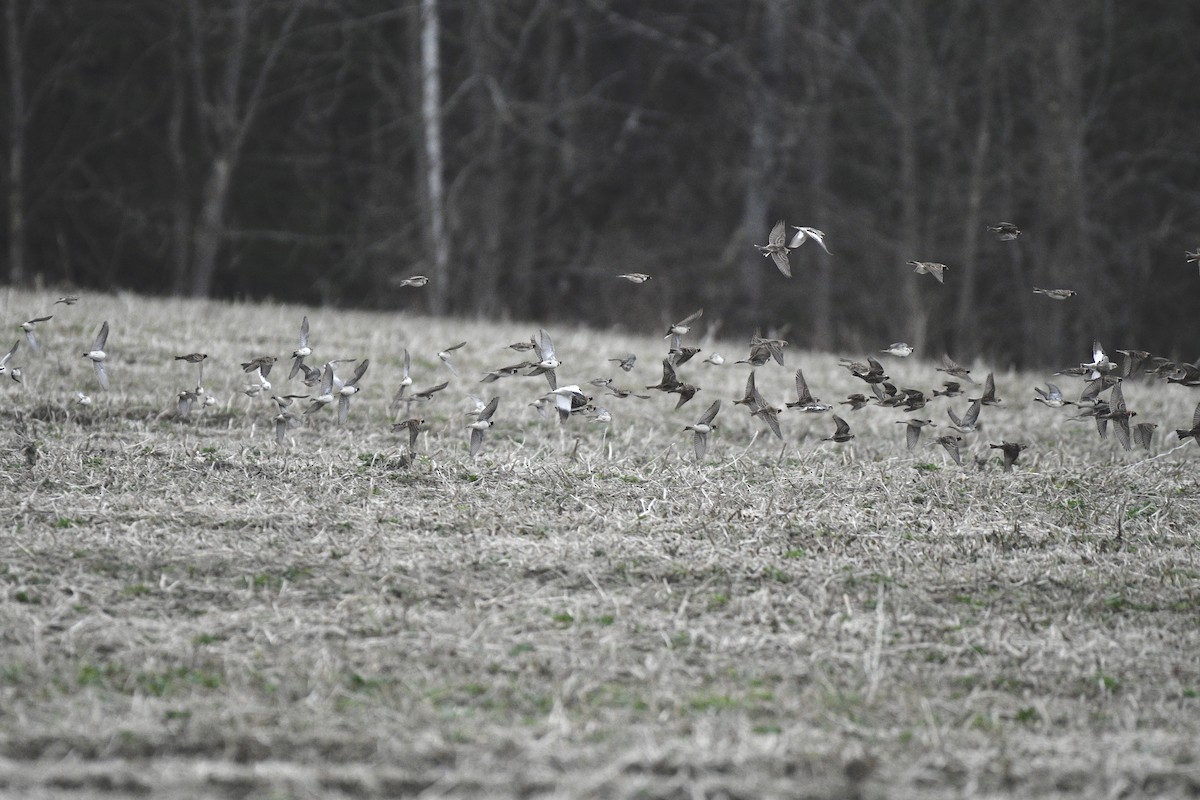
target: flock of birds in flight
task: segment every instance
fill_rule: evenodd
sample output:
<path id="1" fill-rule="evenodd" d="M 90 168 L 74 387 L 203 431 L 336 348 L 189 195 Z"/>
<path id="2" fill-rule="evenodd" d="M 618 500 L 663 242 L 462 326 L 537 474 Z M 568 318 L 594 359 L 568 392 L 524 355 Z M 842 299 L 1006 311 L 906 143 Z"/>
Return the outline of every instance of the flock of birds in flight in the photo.
<path id="1" fill-rule="evenodd" d="M 1121 384 L 1125 379 L 1146 373 L 1183 386 L 1200 387 L 1200 366 L 1177 362 L 1137 350 L 1118 350 L 1124 357 L 1118 365 L 1096 341 L 1089 360 L 1055 374 L 1078 377 L 1085 383 L 1077 400 L 1067 400 L 1060 386 L 1035 387 L 1035 401 L 1055 410 L 1073 406 L 1080 412 L 1072 419 L 1093 420 L 1102 439 L 1110 424 L 1125 451 L 1135 443 L 1149 450 L 1156 422 L 1130 423 L 1137 412 L 1128 409 Z M 329 360 L 318 367 L 307 363 L 313 355 L 308 317 L 303 317 L 287 380 L 299 379 L 312 393 L 273 394 L 268 377 L 278 358 L 268 354 L 240 364 L 247 379 L 243 392 L 250 397 L 267 396 L 277 405 L 273 420 L 276 444 L 287 447 L 287 432 L 305 418 L 335 404 L 338 424 L 346 423 L 353 397 L 370 366 L 369 359 L 359 360 L 348 379 L 337 375 L 342 360 Z M 543 417 L 552 409 L 563 423 L 577 413 L 603 425 L 612 422 L 612 413 L 576 384 L 559 386 L 557 372 L 561 366 L 551 337 L 543 328 L 530 338 L 507 346 L 526 355 L 524 360 L 486 372 L 480 384 L 517 376 L 544 377 L 550 389 L 531 404 Z M 856 411 L 872 403 L 916 413 L 937 397 L 954 398 L 964 395 L 964 382 L 979 386 L 968 370 L 945 354 L 937 370 L 951 377 L 927 396 L 923 390 L 894 386 L 880 361 L 871 356 L 862 361 L 842 359 L 839 363 L 868 386 L 871 394 L 854 393 L 838 403 Z M 733 400 L 782 441 L 780 417 L 784 410 L 767 401 L 756 385 L 755 369 L 773 361 L 783 366 L 786 340 L 752 336 L 747 357 L 735 363 L 751 365 L 743 396 Z M 662 362 L 662 379 L 644 390 L 678 395 L 675 411 L 689 402 L 701 389 L 681 378 L 678 369 L 701 351 L 684 343 L 703 310 L 698 310 L 667 328 L 668 351 Z M 421 389 L 413 389 L 410 352 L 404 350 L 400 383 L 391 404 L 394 432 L 407 431 L 410 459 L 420 434 L 429 428 L 425 419 L 408 413 L 414 404 L 424 404 L 449 386 L 449 380 Z M 983 406 L 1002 406 L 992 372 L 960 417 L 953 408 L 946 409 L 951 431 L 934 439 L 958 465 L 962 464 L 963 435 L 979 431 Z M 811 240 L 829 253 L 822 230 L 794 225 L 790 238 L 783 219 L 773 226 L 766 245 L 755 245 L 787 277 L 791 277 L 789 253 Z M 497 395 L 487 402 L 469 393 L 468 449 L 472 459 L 482 450 L 486 431 L 493 426 L 501 398 Z M 195 407 L 215 406 L 217 399 L 203 387 L 206 353 L 194 352 L 173 357 L 197 367 L 197 384 L 176 394 L 178 416 L 188 417 Z M 684 432 L 690 432 L 696 461 L 703 461 L 722 403 L 718 398 Z M 107 390 L 110 384 L 106 368 L 109 322 L 104 321 L 89 349 L 81 355 L 91 362 L 99 388 Z M 835 409 L 812 394 L 801 368 L 795 370 L 796 399 L 784 405 L 805 414 L 824 414 Z M 907 449 L 918 447 L 924 427 L 935 427 L 933 420 L 912 416 L 901 420 Z M 651 397 L 634 389 L 617 387 L 611 378 L 595 378 L 588 385 L 617 399 Z M 13 362 L 22 342 L 20 338 L 0 360 L 0 374 L 22 383 L 24 371 Z M 29 352 L 40 352 L 36 328 L 54 317 L 49 314 L 19 324 Z M 1006 440 L 988 447 L 1001 450 L 1004 470 L 1009 472 L 1027 445 Z M 846 419 L 833 413 L 834 432 L 822 440 L 842 444 L 856 437 Z M 917 274 L 930 274 L 941 284 L 949 267 L 937 262 L 908 261 Z M 987 227 L 1001 241 L 1012 241 L 1022 233 L 1014 224 L 1003 222 Z M 1176 429 L 1180 441 L 1193 437 L 1200 445 L 1200 403 L 1196 404 L 1190 429 Z M 451 357 L 466 341 L 440 350 L 436 355 L 453 377 L 461 377 Z M 880 351 L 895 358 L 908 358 L 915 350 L 905 342 L 895 342 Z M 1074 290 L 1034 288 L 1034 292 L 1062 302 L 1076 295 Z M 632 353 L 608 360 L 627 373 L 633 369 L 638 357 Z M 623 273 L 616 277 L 641 285 L 652 278 L 647 273 Z M 398 282 L 400 286 L 420 288 L 430 280 L 418 274 Z M 718 367 L 727 362 L 721 354 L 711 351 L 702 362 Z M 83 391 L 75 391 L 75 402 L 88 407 L 93 399 Z M 68 294 L 54 303 L 73 306 L 80 298 Z M 1199 251 L 1186 253 L 1187 261 L 1200 263 Z"/>

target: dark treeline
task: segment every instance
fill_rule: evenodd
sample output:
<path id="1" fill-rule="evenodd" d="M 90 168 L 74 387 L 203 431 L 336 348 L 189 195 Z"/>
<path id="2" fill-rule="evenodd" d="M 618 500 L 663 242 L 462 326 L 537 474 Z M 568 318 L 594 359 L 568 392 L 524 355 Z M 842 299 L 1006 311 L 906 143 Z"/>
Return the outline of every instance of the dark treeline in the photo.
<path id="1" fill-rule="evenodd" d="M 865 349 L 904 339 L 936 355 L 1038 364 L 1079 362 L 1096 336 L 1110 349 L 1129 346 L 1194 359 L 1200 278 L 1183 253 L 1200 245 L 1200 6 L 1193 2 L 828 0 L 727 2 L 603 0 L 6 0 L 3 22 L 4 242 L 8 281 L 378 307 L 423 304 L 431 311 L 642 325 L 680 317 L 698 306 L 728 334 L 780 331 L 801 347 Z M 826 231 L 832 258 L 810 244 L 791 254 L 795 277 L 788 281 L 754 249 L 779 217 Z M 904 265 L 910 259 L 945 262 L 950 267 L 944 287 Z M 1018 241 L 998 242 L 985 227 L 1004 219 L 1022 227 Z M 1032 294 L 1032 286 L 1077 289 L 1079 297 L 1061 304 Z M 398 288 L 396 280 L 418 272 L 432 277 L 426 289 Z M 655 280 L 638 287 L 612 277 L 631 270 L 652 273 Z"/>

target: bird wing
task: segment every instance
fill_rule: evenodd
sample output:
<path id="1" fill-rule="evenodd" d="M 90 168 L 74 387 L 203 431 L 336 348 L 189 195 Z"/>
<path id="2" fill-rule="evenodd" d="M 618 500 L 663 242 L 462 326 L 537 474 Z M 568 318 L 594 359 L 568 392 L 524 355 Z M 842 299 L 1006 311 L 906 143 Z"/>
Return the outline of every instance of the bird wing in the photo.
<path id="1" fill-rule="evenodd" d="M 790 278 L 792 274 L 788 257 L 787 252 L 772 252 L 770 255 L 773 261 L 782 274 Z"/>
<path id="2" fill-rule="evenodd" d="M 963 420 L 965 426 L 972 427 L 976 425 L 981 409 L 982 404 L 980 399 L 976 399 L 972 403 L 968 410 L 964 415 Z"/>
<path id="3" fill-rule="evenodd" d="M 499 396 L 493 396 L 488 403 L 478 415 L 478 420 L 489 420 L 498 408 Z"/>
<path id="4" fill-rule="evenodd" d="M 403 352 L 403 367 L 402 374 L 403 378 L 408 378 L 410 370 L 410 354 L 406 347 Z"/>
<path id="5" fill-rule="evenodd" d="M 555 347 L 549 334 L 543 329 L 539 329 L 540 342 L 538 344 L 537 349 L 541 362 L 555 358 Z"/>
<path id="6" fill-rule="evenodd" d="M 109 330 L 109 325 L 108 321 L 104 321 L 96 338 L 93 343 L 92 350 L 103 350 L 105 346 Z"/>
<path id="7" fill-rule="evenodd" d="M 1116 383 L 1113 387 L 1109 403 L 1111 411 L 1126 411 L 1127 407 L 1123 395 L 1123 391 L 1120 383 Z"/>
<path id="8" fill-rule="evenodd" d="M 699 309 L 677 323 L 676 326 L 685 326 L 689 325 L 696 320 L 701 317 L 703 313 L 703 309 Z"/>
<path id="9" fill-rule="evenodd" d="M 769 245 L 778 246 L 783 246 L 786 236 L 786 225 L 784 220 L 781 219 L 776 222 L 771 231 L 768 238 Z"/>
<path id="10" fill-rule="evenodd" d="M 995 400 L 995 390 L 994 375 L 990 371 L 986 378 L 982 398 L 990 400 Z"/>
<path id="11" fill-rule="evenodd" d="M 302 348 L 308 347 L 309 337 L 309 322 L 307 316 L 305 315 L 302 320 L 300 331 L 299 346 Z"/>
<path id="12" fill-rule="evenodd" d="M 102 362 L 98 361 L 92 361 L 93 365 L 100 384 L 104 390 L 109 389 L 109 380 L 105 369 Z"/>
<path id="13" fill-rule="evenodd" d="M 801 369 L 797 368 L 795 372 L 795 382 L 797 393 L 797 403 L 802 404 L 814 401 Z"/>
<path id="14" fill-rule="evenodd" d="M 1200 403 L 1198 403 L 1194 411 L 1192 421 L 1192 425 L 1193 429 L 1200 428 Z"/>
<path id="15" fill-rule="evenodd" d="M 706 452 L 707 440 L 707 434 L 703 432 L 697 431 L 694 434 L 694 450 L 697 461 L 702 461 Z"/>
<path id="16" fill-rule="evenodd" d="M 696 424 L 701 424 L 708 425 L 712 423 L 720 409 L 721 401 L 717 398 L 709 407 L 699 419 Z"/>
<path id="17" fill-rule="evenodd" d="M 844 419 L 836 415 L 832 415 L 836 426 L 836 435 L 846 434 L 850 432 L 850 426 Z"/>
<path id="18" fill-rule="evenodd" d="M 369 359 L 365 359 L 357 366 L 353 375 L 350 380 L 345 383 L 346 386 L 354 386 L 363 376 L 369 367 L 370 361 Z"/>
<path id="19" fill-rule="evenodd" d="M 911 449 L 915 448 L 919 441 L 921 433 L 921 428 L 918 426 L 906 424 L 906 440 L 907 448 Z"/>

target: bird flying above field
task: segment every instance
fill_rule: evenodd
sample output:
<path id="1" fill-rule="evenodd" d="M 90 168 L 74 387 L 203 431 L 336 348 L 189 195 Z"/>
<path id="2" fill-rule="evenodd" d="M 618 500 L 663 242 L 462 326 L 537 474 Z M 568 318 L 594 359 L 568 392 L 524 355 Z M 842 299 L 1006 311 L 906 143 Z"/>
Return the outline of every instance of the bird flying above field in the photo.
<path id="1" fill-rule="evenodd" d="M 554 344 L 549 334 L 543 329 L 539 329 L 538 339 L 530 339 L 534 342 L 537 361 L 530 364 L 532 370 L 525 375 L 530 376 L 543 374 L 546 378 L 552 392 L 558 388 L 556 370 L 562 363 L 557 359 Z"/>
<path id="2" fill-rule="evenodd" d="M 981 399 L 974 399 L 968 409 L 961 419 L 955 413 L 953 409 L 947 409 L 947 414 L 951 420 L 952 426 L 961 433 L 970 433 L 975 431 L 978 426 L 978 419 L 982 405 Z"/>
<path id="3" fill-rule="evenodd" d="M 429 278 L 423 275 L 415 275 L 402 279 L 396 284 L 400 287 L 411 287 L 418 288 L 423 287 L 428 284 Z"/>
<path id="4" fill-rule="evenodd" d="M 984 388 L 981 396 L 978 400 L 984 405 L 994 405 L 998 406 L 1003 405 L 1002 401 L 995 396 L 995 389 L 994 374 L 990 371 L 985 379 Z"/>
<path id="5" fill-rule="evenodd" d="M 906 358 L 912 355 L 914 348 L 906 342 L 895 342 L 880 351 L 897 357 Z"/>
<path id="6" fill-rule="evenodd" d="M 961 366 L 948 356 L 944 354 L 942 358 L 943 366 L 935 369 L 958 378 L 966 380 L 973 384 L 979 383 L 970 377 L 970 369 Z"/>
<path id="7" fill-rule="evenodd" d="M 781 273 L 789 279 L 792 275 L 788 255 L 790 249 L 787 244 L 786 227 L 783 219 L 777 221 L 769 233 L 767 245 L 754 245 L 766 257 L 771 258 Z"/>
<path id="8" fill-rule="evenodd" d="M 109 324 L 106 319 L 102 325 L 89 351 L 83 353 L 82 357 L 90 359 L 97 377 L 102 388 L 106 390 L 109 388 L 109 380 L 103 363 L 107 358 L 107 354 L 104 350 L 109 332 Z"/>
<path id="9" fill-rule="evenodd" d="M 360 362 L 349 380 L 342 382 L 334 374 L 333 383 L 337 391 L 338 403 L 338 425 L 344 424 L 348 415 L 351 397 L 359 391 L 358 383 L 369 368 L 370 360 L 365 359 Z"/>
<path id="10" fill-rule="evenodd" d="M 961 454 L 961 447 L 962 437 L 957 435 L 944 435 L 937 438 L 933 444 L 943 447 L 957 465 L 962 465 Z"/>
<path id="11" fill-rule="evenodd" d="M 692 324 L 696 320 L 701 317 L 703 313 L 703 308 L 694 312 L 680 321 L 672 324 L 663 339 L 671 339 L 669 349 L 673 351 L 682 349 L 682 337 L 690 332 Z"/>
<path id="12" fill-rule="evenodd" d="M 835 414 L 832 418 L 836 426 L 835 431 L 831 436 L 823 439 L 823 441 L 831 441 L 841 443 L 848 441 L 856 437 L 851 432 L 849 424 L 839 416 Z"/>
<path id="13" fill-rule="evenodd" d="M 34 333 L 34 329 L 37 324 L 52 319 L 53 315 L 33 318 L 22 323 L 19 327 L 23 331 L 30 350 L 35 353 L 40 351 L 37 339 Z"/>
<path id="14" fill-rule="evenodd" d="M 786 403 L 787 408 L 794 408 L 807 413 L 820 413 L 832 410 L 830 405 L 819 402 L 819 399 L 813 396 L 801 369 L 797 368 L 795 372 L 795 382 L 797 393 L 797 401 Z"/>
<path id="15" fill-rule="evenodd" d="M 483 409 L 479 411 L 476 420 L 467 426 L 470 431 L 469 452 L 473 459 L 478 453 L 482 446 L 485 431 L 494 424 L 491 418 L 497 409 L 500 397 L 494 395 Z"/>
<path id="16" fill-rule="evenodd" d="M 1073 403 L 1064 399 L 1062 391 L 1056 384 L 1048 382 L 1046 390 L 1036 387 L 1034 389 L 1038 396 L 1034 398 L 1035 402 L 1039 402 L 1051 408 L 1059 408 Z"/>
<path id="17" fill-rule="evenodd" d="M 906 425 L 906 445 L 909 450 L 914 449 L 918 443 L 921 435 L 921 429 L 926 426 L 933 424 L 932 420 L 911 418 L 910 419 L 897 421 L 897 424 L 902 424 Z"/>
<path id="18" fill-rule="evenodd" d="M 4 374 L 10 369 L 9 365 L 20 344 L 19 338 L 3 357 L 0 357 L 0 375 Z"/>
<path id="19" fill-rule="evenodd" d="M 684 431 L 693 430 L 693 442 L 695 455 L 697 462 L 701 462 L 706 452 L 708 434 L 717 428 L 714 421 L 720 409 L 721 401 L 717 398 L 694 424 L 685 426 Z"/>
<path id="20" fill-rule="evenodd" d="M 809 240 L 815 241 L 827 254 L 831 255 L 829 250 L 824 241 L 825 233 L 815 228 L 799 226 L 791 226 L 796 232 L 787 244 L 789 250 L 795 250 Z"/>
<path id="21" fill-rule="evenodd" d="M 1022 451 L 1028 446 L 1024 444 L 1004 441 L 1000 444 L 988 444 L 991 449 L 1001 449 L 1003 458 L 1003 472 L 1011 472 L 1013 467 Z"/>
<path id="22" fill-rule="evenodd" d="M 391 429 L 395 432 L 403 430 L 407 430 L 409 434 L 409 451 L 414 450 L 419 433 L 427 429 L 424 418 L 410 418 L 393 424 Z"/>
<path id="23" fill-rule="evenodd" d="M 455 351 L 467 345 L 467 341 L 463 341 L 448 347 L 436 353 L 438 357 L 452 373 L 457 378 L 459 374 L 457 369 L 450 360 L 450 354 Z"/>
<path id="24" fill-rule="evenodd" d="M 299 373 L 306 358 L 311 355 L 313 351 L 309 344 L 309 333 L 310 329 L 307 315 L 305 315 L 302 320 L 299 337 L 298 346 L 292 353 L 293 363 L 288 375 L 288 379 L 292 379 Z"/>

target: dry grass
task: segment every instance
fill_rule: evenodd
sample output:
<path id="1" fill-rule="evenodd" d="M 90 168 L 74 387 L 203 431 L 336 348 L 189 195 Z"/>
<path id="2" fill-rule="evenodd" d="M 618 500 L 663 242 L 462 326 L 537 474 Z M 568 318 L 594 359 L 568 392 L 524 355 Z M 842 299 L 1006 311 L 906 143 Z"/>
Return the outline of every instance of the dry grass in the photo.
<path id="1" fill-rule="evenodd" d="M 44 356 L 21 354 L 26 386 L 4 380 L 0 496 L 11 522 L 0 540 L 0 792 L 16 796 L 302 797 L 429 796 L 690 797 L 1179 797 L 1200 794 L 1200 553 L 1193 535 L 1198 512 L 1195 446 L 1179 449 L 1163 433 L 1190 420 L 1195 392 L 1141 382 L 1125 389 L 1130 406 L 1160 425 L 1153 461 L 1029 401 L 1040 375 L 998 374 L 1005 409 L 987 409 L 962 469 L 933 447 L 905 451 L 899 410 L 869 408 L 846 415 L 858 436 L 848 447 L 818 441 L 833 430 L 829 418 L 783 414 L 785 446 L 730 401 L 741 394 L 746 367 L 687 364 L 680 371 L 705 388 L 678 413 L 669 397 L 607 401 L 614 424 L 541 421 L 528 405 L 546 386 L 539 377 L 479 386 L 471 376 L 515 360 L 501 345 L 528 337 L 534 327 L 321 310 L 310 314 L 316 358 L 370 356 L 372 363 L 345 429 L 327 411 L 295 432 L 292 448 L 274 447 L 269 400 L 244 398 L 238 360 L 292 349 L 302 309 L 95 296 L 58 313 L 43 329 Z M 612 375 L 625 387 L 657 382 L 663 340 L 558 328 L 562 383 Z M 407 345 L 419 387 L 450 377 L 433 353 L 463 338 L 470 342 L 456 361 L 464 376 L 421 411 L 432 423 L 411 463 L 386 411 Z M 758 369 L 759 387 L 779 405 L 790 393 L 792 367 L 802 365 L 814 392 L 828 402 L 865 388 L 823 354 L 788 352 L 788 366 Z M 87 410 L 69 404 L 73 390 L 95 388 L 83 351 L 103 318 L 111 320 L 112 390 Z M 174 393 L 192 383 L 193 371 L 169 357 L 196 349 L 211 353 L 206 382 L 222 403 L 184 421 L 173 415 Z M 481 388 L 503 396 L 480 458 L 468 460 L 463 397 Z M 694 465 L 687 425 L 717 396 L 725 400 L 705 464 Z M 1012 475 L 974 465 L 974 456 L 1004 438 L 1031 444 Z M 15 325 L 54 298 L 13 293 L 0 297 L 0 319 Z M 928 362 L 887 362 L 898 383 L 928 389 L 940 381 Z M 605 362 L 629 349 L 642 357 L 631 377 Z M 948 402 L 940 399 L 920 413 L 942 424 Z M 726 356 L 744 357 L 740 344 L 721 342 Z"/>

